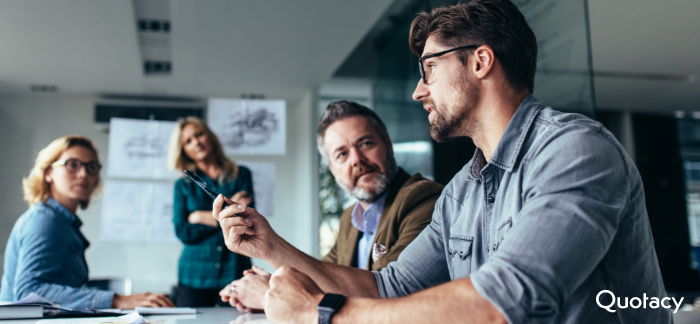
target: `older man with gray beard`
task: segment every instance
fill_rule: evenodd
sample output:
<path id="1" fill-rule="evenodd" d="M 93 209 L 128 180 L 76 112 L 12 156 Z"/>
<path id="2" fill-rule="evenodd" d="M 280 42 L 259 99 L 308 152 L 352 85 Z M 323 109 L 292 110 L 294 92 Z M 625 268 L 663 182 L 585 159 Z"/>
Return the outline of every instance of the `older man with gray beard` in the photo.
<path id="1" fill-rule="evenodd" d="M 391 140 L 384 124 L 372 110 L 354 102 L 340 101 L 329 104 L 321 120 L 317 133 L 318 148 L 341 189 L 359 201 L 342 213 L 336 244 L 322 261 L 363 269 L 378 271 L 397 259 L 406 246 L 430 223 L 435 204 L 442 190 L 443 186 L 418 174 L 410 175 L 396 165 Z M 269 286 L 270 275 L 256 266 L 246 272 L 243 278 L 235 281 L 221 291 L 222 299 L 242 310 L 262 309 L 264 305 L 264 295 Z"/>

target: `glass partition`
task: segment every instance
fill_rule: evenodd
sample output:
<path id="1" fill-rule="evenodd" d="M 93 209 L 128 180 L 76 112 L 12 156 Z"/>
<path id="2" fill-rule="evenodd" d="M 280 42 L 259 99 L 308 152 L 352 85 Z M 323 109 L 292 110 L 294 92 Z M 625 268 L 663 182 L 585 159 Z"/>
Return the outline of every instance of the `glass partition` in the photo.
<path id="1" fill-rule="evenodd" d="M 442 146 L 431 139 L 429 133 L 428 113 L 422 108 L 422 103 L 413 101 L 411 96 L 419 80 L 417 58 L 410 50 L 408 43 L 409 30 L 412 20 L 419 11 L 428 11 L 437 6 L 455 4 L 459 1 L 429 0 L 396 0 L 336 72 L 333 77 L 319 92 L 319 109 L 323 109 L 328 102 L 342 99 L 355 100 L 372 108 L 386 124 L 393 143 L 398 165 L 411 174 L 419 172 L 425 177 L 434 179 L 436 169 L 447 176 L 436 180 L 445 183 L 468 161 L 474 149 L 470 141 L 460 141 L 458 145 Z M 538 68 L 535 80 L 535 95 L 542 103 L 563 111 L 577 112 L 594 117 L 595 103 L 588 32 L 587 1 L 514 0 L 538 38 Z M 321 249 L 322 255 L 332 247 L 337 231 L 337 221 L 343 209 L 351 205 L 354 201 L 337 188 L 323 162 L 319 172 L 322 216 L 321 233 Z M 454 156 L 449 154 L 436 154 L 436 150 L 464 150 L 458 162 L 435 158 L 435 156 Z M 364 84 L 362 92 L 358 90 L 359 84 Z"/>

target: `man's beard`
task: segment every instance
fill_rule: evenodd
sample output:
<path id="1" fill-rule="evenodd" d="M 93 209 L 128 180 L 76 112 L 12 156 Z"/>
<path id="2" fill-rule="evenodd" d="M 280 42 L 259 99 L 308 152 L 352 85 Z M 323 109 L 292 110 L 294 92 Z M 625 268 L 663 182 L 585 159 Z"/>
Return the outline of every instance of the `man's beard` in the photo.
<path id="1" fill-rule="evenodd" d="M 336 177 L 336 182 L 346 193 L 360 201 L 366 203 L 374 203 L 387 190 L 393 181 L 395 175 L 398 170 L 393 154 L 388 157 L 384 164 L 385 173 L 380 173 L 377 178 L 373 187 L 367 190 L 357 185 L 351 190 Z M 378 167 L 376 171 L 380 171 Z"/>
<path id="2" fill-rule="evenodd" d="M 461 95 L 455 104 L 461 104 L 460 106 L 456 106 L 452 109 L 442 106 L 445 113 L 441 113 L 433 101 L 426 101 L 424 104 L 428 103 L 435 107 L 435 117 L 432 123 L 430 123 L 430 134 L 433 139 L 438 142 L 444 142 L 452 138 L 460 136 L 467 136 L 474 131 L 472 128 L 476 127 L 472 114 L 475 106 L 479 99 L 478 91 L 474 82 L 465 74 L 460 79 L 459 86 L 453 84 L 453 91 L 458 91 Z"/>

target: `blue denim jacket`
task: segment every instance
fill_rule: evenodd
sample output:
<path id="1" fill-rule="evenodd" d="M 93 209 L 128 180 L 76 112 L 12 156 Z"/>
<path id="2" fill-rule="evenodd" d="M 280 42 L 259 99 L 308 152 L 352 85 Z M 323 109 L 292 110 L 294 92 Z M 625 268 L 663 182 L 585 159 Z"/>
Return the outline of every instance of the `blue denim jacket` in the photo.
<path id="1" fill-rule="evenodd" d="M 609 290 L 624 301 L 625 297 L 666 297 L 655 251 L 645 204 L 642 182 L 636 167 L 614 136 L 599 123 L 581 115 L 558 112 L 543 106 L 531 94 L 518 107 L 488 164 L 478 148 L 473 158 L 446 186 L 436 204 L 432 222 L 403 252 L 398 260 L 374 275 L 382 298 L 402 296 L 449 281 L 469 277 L 479 293 L 503 313 L 510 323 L 672 323 L 671 310 L 662 308 L 614 308 L 614 314 L 599 307 L 595 298 L 601 290 Z M 604 295 L 601 304 L 610 304 L 609 295 Z"/>
<path id="2" fill-rule="evenodd" d="M 0 301 L 18 301 L 33 292 L 50 301 L 72 309 L 99 308 L 111 308 L 114 292 L 80 288 L 88 282 L 88 268 L 85 258 L 85 251 L 89 243 L 80 231 L 82 223 L 78 217 L 51 197 L 45 202 L 36 203 L 19 218 L 12 229 L 4 255 L 4 269 L 0 291 Z"/>

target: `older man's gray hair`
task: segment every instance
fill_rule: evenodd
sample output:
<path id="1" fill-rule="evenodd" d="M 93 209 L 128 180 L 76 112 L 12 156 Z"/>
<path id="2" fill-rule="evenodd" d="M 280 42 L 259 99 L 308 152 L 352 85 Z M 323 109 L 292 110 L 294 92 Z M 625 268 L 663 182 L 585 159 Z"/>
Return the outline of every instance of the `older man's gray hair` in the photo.
<path id="1" fill-rule="evenodd" d="M 393 157 L 393 149 L 389 143 L 389 136 L 385 125 L 374 111 L 364 106 L 352 101 L 347 101 L 343 100 L 330 103 L 326 108 L 319 125 L 317 132 L 317 142 L 319 153 L 323 156 L 324 161 L 329 162 L 328 155 L 325 148 L 324 139 L 326 130 L 335 122 L 349 117 L 360 116 L 364 117 L 378 134 L 387 147 L 387 152 L 388 156 Z"/>

